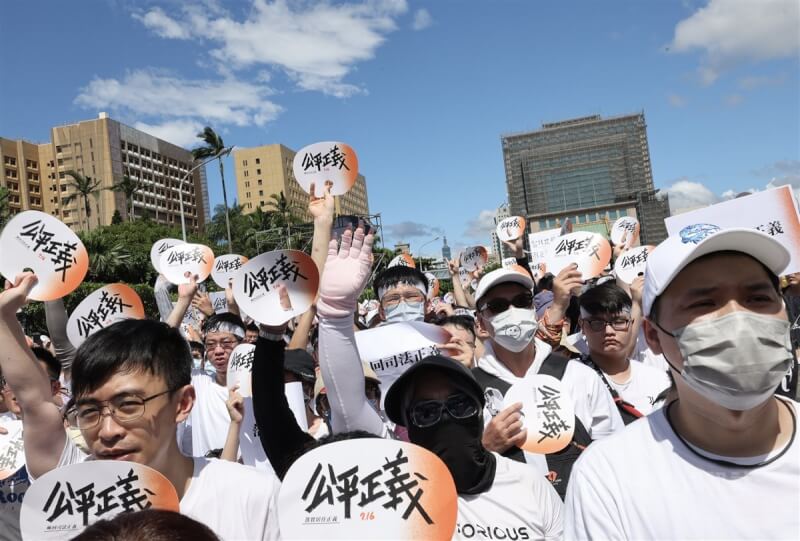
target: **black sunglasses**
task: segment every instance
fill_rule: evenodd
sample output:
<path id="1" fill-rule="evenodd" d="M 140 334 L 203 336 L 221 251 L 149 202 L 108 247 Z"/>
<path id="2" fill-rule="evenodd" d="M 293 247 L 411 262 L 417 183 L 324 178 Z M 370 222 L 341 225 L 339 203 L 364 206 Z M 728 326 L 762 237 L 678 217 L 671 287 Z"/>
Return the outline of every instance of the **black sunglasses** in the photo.
<path id="1" fill-rule="evenodd" d="M 512 305 L 518 308 L 531 308 L 533 305 L 533 295 L 528 292 L 517 294 L 511 299 L 501 298 L 497 298 L 487 301 L 480 309 L 481 312 L 487 309 L 494 314 L 499 314 L 507 310 Z"/>

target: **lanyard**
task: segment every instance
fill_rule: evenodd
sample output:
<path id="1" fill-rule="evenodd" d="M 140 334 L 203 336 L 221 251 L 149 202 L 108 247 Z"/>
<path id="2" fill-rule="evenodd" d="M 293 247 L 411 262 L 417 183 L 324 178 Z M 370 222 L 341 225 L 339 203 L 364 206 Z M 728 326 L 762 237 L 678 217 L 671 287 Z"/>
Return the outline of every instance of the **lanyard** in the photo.
<path id="1" fill-rule="evenodd" d="M 614 388 L 610 385 L 603 372 L 591 359 L 588 355 L 586 355 L 581 357 L 581 361 L 586 365 L 596 371 L 602 380 L 604 384 L 612 396 L 612 399 L 619 409 L 624 411 L 636 418 L 644 417 L 644 415 L 640 412 L 630 403 L 624 400 Z"/>

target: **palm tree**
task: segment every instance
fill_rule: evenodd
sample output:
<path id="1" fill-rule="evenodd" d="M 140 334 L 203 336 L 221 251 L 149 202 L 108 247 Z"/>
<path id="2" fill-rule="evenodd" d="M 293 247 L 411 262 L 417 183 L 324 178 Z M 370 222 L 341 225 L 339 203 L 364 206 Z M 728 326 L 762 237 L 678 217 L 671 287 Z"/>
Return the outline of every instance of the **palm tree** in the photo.
<path id="1" fill-rule="evenodd" d="M 282 191 L 277 194 L 270 194 L 270 200 L 268 200 L 266 205 L 268 212 L 275 218 L 274 222 L 276 227 L 286 227 L 287 233 L 288 246 L 291 250 L 291 226 L 298 221 L 295 215 L 296 206 L 290 204 Z"/>
<path id="2" fill-rule="evenodd" d="M 84 214 L 86 218 L 87 230 L 91 229 L 90 224 L 91 210 L 89 200 L 89 195 L 95 195 L 99 192 L 101 181 L 97 179 L 93 180 L 89 177 L 77 172 L 78 171 L 70 170 L 64 173 L 74 180 L 70 184 L 75 187 L 76 191 L 64 198 L 64 203 L 69 204 L 79 196 L 83 199 L 84 209 Z"/>
<path id="3" fill-rule="evenodd" d="M 134 208 L 133 197 L 135 193 L 141 189 L 142 185 L 141 178 L 133 178 L 124 174 L 121 180 L 116 183 L 109 189 L 115 192 L 120 192 L 125 195 L 126 205 L 126 212 L 128 221 L 133 221 Z"/>
<path id="4" fill-rule="evenodd" d="M 226 150 L 222 137 L 217 134 L 211 127 L 206 126 L 202 132 L 197 134 L 197 137 L 203 140 L 205 145 L 191 150 L 195 160 L 199 160 L 216 156 L 218 160 L 222 185 L 223 197 L 223 201 L 225 208 L 228 249 L 229 253 L 233 253 L 230 225 L 230 219 L 228 213 L 228 205 L 222 158 Z"/>

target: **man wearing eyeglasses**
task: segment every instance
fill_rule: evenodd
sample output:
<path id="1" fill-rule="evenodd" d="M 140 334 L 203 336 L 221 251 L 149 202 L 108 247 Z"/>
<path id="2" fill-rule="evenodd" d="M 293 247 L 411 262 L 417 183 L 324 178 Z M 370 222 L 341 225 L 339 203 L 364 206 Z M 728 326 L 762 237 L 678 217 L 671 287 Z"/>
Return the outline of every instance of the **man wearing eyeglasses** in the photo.
<path id="1" fill-rule="evenodd" d="M 204 344 L 207 362 L 214 372 L 198 369 L 192 370 L 192 384 L 195 389 L 197 400 L 188 419 L 178 428 L 182 451 L 188 455 L 204 456 L 211 450 L 224 448 L 230 420 L 226 404 L 228 399 L 227 376 L 228 363 L 232 352 L 245 338 L 245 328 L 240 318 L 234 314 L 228 313 L 210 315 L 204 327 Z"/>
<path id="2" fill-rule="evenodd" d="M 91 454 L 82 453 L 65 433 L 62 415 L 52 398 L 48 380 L 25 343 L 23 332 L 15 313 L 25 304 L 27 296 L 38 280 L 32 273 L 24 273 L 0 295 L 0 366 L 23 411 L 23 435 L 27 468 L 33 480 L 58 467 L 93 459 L 131 461 L 154 468 L 172 483 L 180 499 L 181 512 L 207 525 L 224 539 L 278 539 L 277 504 L 278 483 L 274 475 L 231 462 L 188 457 L 180 452 L 176 435 L 177 425 L 188 417 L 196 399 L 191 382 L 191 358 L 188 345 L 176 328 L 150 320 L 123 320 L 93 334 L 78 349 L 72 369 L 72 388 L 75 405 L 71 417 L 80 429 Z"/>
<path id="3" fill-rule="evenodd" d="M 436 355 L 424 358 L 401 375 L 388 391 L 385 403 L 387 416 L 396 424 L 407 428 L 410 441 L 436 454 L 447 466 L 453 478 L 458 494 L 457 528 L 452 539 L 562 539 L 562 503 L 552 486 L 529 467 L 489 451 L 482 445 L 484 395 L 481 387 L 467 368 L 452 359 Z"/>
<path id="4" fill-rule="evenodd" d="M 588 345 L 589 353 L 581 357 L 581 361 L 594 370 L 602 380 L 618 409 L 623 421 L 626 425 L 643 416 L 647 415 L 662 403 L 664 393 L 670 386 L 670 380 L 666 372 L 640 362 L 630 360 L 628 354 L 635 339 L 631 297 L 613 282 L 607 282 L 583 292 L 580 298 L 581 319 L 580 324 L 583 335 Z"/>
<path id="5" fill-rule="evenodd" d="M 532 465 L 543 475 L 547 475 L 560 495 L 565 495 L 571 465 L 583 447 L 624 427 L 623 422 L 601 380 L 591 369 L 578 362 L 569 362 L 566 358 L 552 354 L 552 347 L 537 337 L 539 328 L 533 304 L 533 282 L 530 275 L 510 269 L 498 269 L 482 276 L 475 294 L 478 326 L 491 337 L 485 344 L 485 354 L 478 360 L 474 375 L 491 399 L 487 405 L 488 424 L 483 435 L 483 444 L 490 450 Z M 507 404 L 501 399 L 512 385 L 523 380 L 530 374 L 546 374 L 560 379 L 574 406 L 576 421 L 574 444 L 564 450 L 570 457 L 532 454 L 518 448 L 527 439 L 527 431 L 522 429 L 521 403 Z M 551 322 L 557 322 L 562 316 L 573 288 L 580 285 L 580 275 L 574 267 L 568 267 L 554 279 L 554 302 L 548 310 L 557 315 L 544 315 Z"/>

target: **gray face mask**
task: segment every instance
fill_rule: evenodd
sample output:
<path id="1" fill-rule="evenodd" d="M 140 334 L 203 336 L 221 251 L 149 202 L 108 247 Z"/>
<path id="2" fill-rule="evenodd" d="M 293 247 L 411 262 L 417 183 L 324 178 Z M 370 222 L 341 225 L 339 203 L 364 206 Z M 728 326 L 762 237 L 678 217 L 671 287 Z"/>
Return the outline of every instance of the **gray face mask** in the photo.
<path id="1" fill-rule="evenodd" d="M 664 332 L 676 338 L 684 361 L 684 366 L 680 374 L 688 386 L 706 398 L 727 409 L 741 411 L 754 408 L 770 398 L 793 362 L 790 346 L 788 321 L 747 311 L 737 311 L 721 317 L 690 324 L 671 333 L 656 325 Z"/>
<path id="2" fill-rule="evenodd" d="M 424 321 L 424 309 L 425 307 L 423 302 L 412 302 L 402 301 L 393 307 L 388 307 L 384 309 L 385 315 L 385 323 L 389 324 L 392 323 L 416 321 Z"/>

